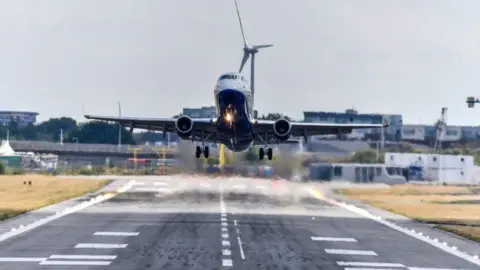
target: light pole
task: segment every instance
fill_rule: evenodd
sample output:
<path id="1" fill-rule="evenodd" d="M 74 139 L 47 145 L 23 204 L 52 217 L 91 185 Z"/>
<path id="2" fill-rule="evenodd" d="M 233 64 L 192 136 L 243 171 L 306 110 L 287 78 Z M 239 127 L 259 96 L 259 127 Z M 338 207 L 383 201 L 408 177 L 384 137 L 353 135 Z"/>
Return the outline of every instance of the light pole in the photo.
<path id="1" fill-rule="evenodd" d="M 118 147 L 121 147 L 121 136 L 122 126 L 119 121 L 119 127 L 118 142 Z M 119 114 L 119 119 L 121 116 L 121 106 L 120 102 L 117 102 L 118 106 Z"/>

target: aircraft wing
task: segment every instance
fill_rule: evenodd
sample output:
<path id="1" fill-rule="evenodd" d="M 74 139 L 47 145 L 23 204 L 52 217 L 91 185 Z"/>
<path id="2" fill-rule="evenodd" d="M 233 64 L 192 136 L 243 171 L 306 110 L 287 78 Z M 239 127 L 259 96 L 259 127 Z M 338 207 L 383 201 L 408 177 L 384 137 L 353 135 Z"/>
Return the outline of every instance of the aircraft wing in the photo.
<path id="1" fill-rule="evenodd" d="M 373 124 L 335 123 L 318 123 L 296 122 L 290 122 L 292 126 L 292 137 L 304 137 L 320 135 L 326 135 L 347 134 L 351 133 L 353 129 L 366 129 L 388 127 L 389 123 L 385 120 L 384 124 Z M 268 138 L 274 138 L 273 123 L 274 125 L 275 121 L 269 120 L 258 120 L 254 125 L 253 132 L 261 136 L 265 136 L 266 133 Z"/>
<path id="2" fill-rule="evenodd" d="M 113 122 L 118 123 L 125 127 L 131 128 L 142 129 L 153 131 L 176 132 L 175 125 L 175 118 L 148 118 L 126 117 L 84 115 L 85 118 L 93 120 L 97 120 Z M 196 133 L 200 133 L 199 129 L 203 129 L 205 135 L 216 132 L 215 125 L 210 118 L 193 118 L 194 125 L 194 129 L 197 129 Z"/>

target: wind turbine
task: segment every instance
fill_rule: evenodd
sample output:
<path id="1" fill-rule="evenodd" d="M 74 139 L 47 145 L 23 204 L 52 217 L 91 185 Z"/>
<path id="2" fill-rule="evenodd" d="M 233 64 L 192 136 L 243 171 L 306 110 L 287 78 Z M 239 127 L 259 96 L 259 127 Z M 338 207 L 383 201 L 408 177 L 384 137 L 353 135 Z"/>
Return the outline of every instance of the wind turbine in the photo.
<path id="1" fill-rule="evenodd" d="M 241 17 L 239 9 L 238 0 L 235 0 L 237 15 L 239 22 L 243 39 L 244 43 L 244 47 L 243 49 L 244 53 L 240 67 L 239 72 L 242 72 L 243 68 L 245 64 L 248 60 L 251 55 L 251 69 L 250 80 L 252 96 L 252 103 L 255 101 L 254 100 L 255 91 L 254 84 L 254 74 L 255 58 L 255 54 L 260 51 L 258 50 L 264 48 L 270 47 L 274 46 L 270 44 L 268 45 L 257 45 L 249 46 L 249 45 L 245 36 Z M 252 109 L 253 107 L 253 103 L 252 105 Z"/>

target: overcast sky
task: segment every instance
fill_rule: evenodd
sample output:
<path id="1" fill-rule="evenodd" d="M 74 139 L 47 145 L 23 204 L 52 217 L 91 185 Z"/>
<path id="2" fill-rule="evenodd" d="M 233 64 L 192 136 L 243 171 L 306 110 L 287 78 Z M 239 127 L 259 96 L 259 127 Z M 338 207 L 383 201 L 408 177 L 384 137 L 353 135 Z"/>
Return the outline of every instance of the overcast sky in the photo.
<path id="1" fill-rule="evenodd" d="M 361 112 L 402 113 L 405 123 L 431 123 L 438 119 L 442 105 L 449 108 L 448 124 L 480 125 L 480 108 L 468 110 L 464 101 L 467 95 L 480 95 L 480 1 L 476 0 L 329 0 L 241 0 L 240 5 L 248 40 L 255 44 L 274 43 L 274 47 L 263 50 L 256 57 L 256 108 L 261 112 L 281 112 L 301 120 L 303 110 L 341 111 L 353 107 Z M 117 101 L 121 102 L 124 116 L 168 117 L 180 112 L 182 108 L 213 105 L 213 87 L 220 73 L 239 69 L 243 46 L 233 0 L 75 0 L 0 0 L 0 109 L 39 111 L 41 121 L 51 117 L 70 116 L 83 121 L 81 107 L 84 103 L 87 114 L 117 115 Z"/>

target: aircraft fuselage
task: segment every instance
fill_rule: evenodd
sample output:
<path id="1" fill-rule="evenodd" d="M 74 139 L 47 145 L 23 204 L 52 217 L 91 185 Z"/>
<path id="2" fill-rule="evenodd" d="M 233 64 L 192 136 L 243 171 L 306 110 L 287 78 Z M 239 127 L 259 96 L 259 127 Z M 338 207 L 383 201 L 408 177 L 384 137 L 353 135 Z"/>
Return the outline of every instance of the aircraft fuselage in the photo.
<path id="1" fill-rule="evenodd" d="M 253 143 L 255 138 L 252 129 L 253 110 L 252 103 L 252 95 L 248 83 L 241 74 L 235 73 L 226 73 L 220 77 L 216 85 L 214 92 L 217 114 L 217 120 L 216 124 L 217 132 L 217 142 L 224 144 L 231 151 L 239 152 L 247 150 Z"/>

